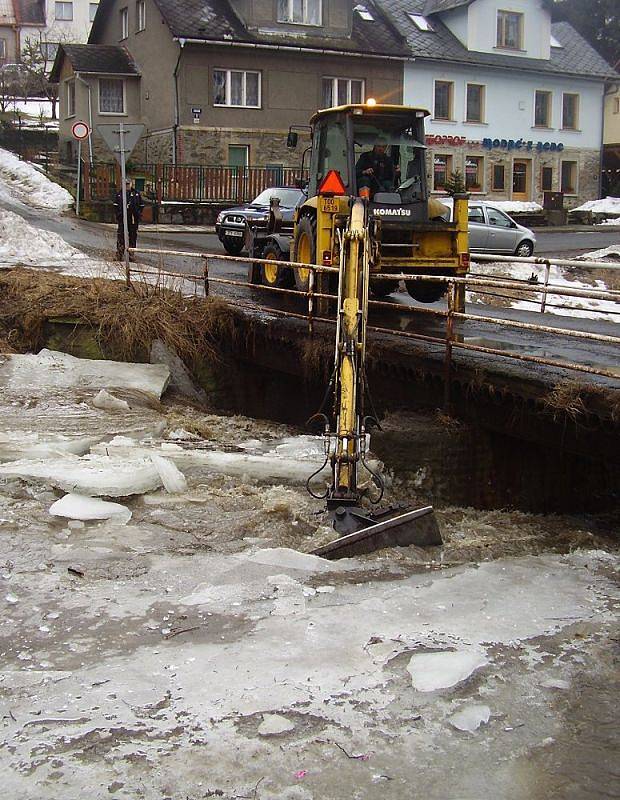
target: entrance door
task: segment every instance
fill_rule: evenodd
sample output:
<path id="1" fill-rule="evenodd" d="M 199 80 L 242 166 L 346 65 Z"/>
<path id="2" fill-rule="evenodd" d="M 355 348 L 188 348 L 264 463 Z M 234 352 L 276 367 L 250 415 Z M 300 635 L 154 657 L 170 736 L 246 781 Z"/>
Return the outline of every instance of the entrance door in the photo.
<path id="1" fill-rule="evenodd" d="M 523 160 L 515 160 L 513 164 L 513 176 L 512 199 L 519 201 L 526 201 L 530 199 L 530 188 L 531 182 L 530 178 L 531 162 Z"/>
<path id="2" fill-rule="evenodd" d="M 249 147 L 246 145 L 228 145 L 228 162 L 230 167 L 247 167 L 249 163 Z"/>

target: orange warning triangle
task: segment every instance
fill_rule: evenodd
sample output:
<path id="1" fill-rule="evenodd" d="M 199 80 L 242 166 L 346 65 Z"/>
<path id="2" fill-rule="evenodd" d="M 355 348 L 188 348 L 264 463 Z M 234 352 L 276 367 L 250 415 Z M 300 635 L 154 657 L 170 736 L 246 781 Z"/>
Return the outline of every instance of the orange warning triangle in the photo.
<path id="1" fill-rule="evenodd" d="M 319 195 L 329 196 L 340 195 L 346 195 L 346 189 L 339 172 L 332 169 L 327 174 L 321 183 L 319 189 Z"/>

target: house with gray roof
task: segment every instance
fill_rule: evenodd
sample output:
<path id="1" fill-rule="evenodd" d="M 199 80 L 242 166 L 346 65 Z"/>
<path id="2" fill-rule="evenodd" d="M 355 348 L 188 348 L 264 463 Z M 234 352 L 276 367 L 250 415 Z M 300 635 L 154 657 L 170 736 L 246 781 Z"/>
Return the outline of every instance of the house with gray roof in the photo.
<path id="1" fill-rule="evenodd" d="M 87 46 L 93 53 L 86 65 L 86 50 L 64 46 L 59 51 L 51 77 L 60 84 L 60 152 L 67 157 L 71 154 L 71 124 L 79 118 L 96 126 L 101 119 L 144 123 L 147 130 L 133 157 L 144 162 L 272 167 L 297 165 L 299 156 L 285 148 L 289 125 L 305 125 L 316 108 L 343 102 L 359 102 L 371 96 L 386 102 L 402 103 L 403 63 L 409 52 L 405 37 L 374 0 L 208 0 L 101 0 Z M 95 134 L 92 143 L 96 158 L 112 158 Z"/>
<path id="2" fill-rule="evenodd" d="M 381 0 L 382 8 L 407 42 L 411 54 L 404 67 L 403 99 L 406 104 L 426 106 L 432 113 L 427 122 L 429 184 L 440 194 L 450 173 L 460 171 L 470 192 L 487 199 L 543 202 L 544 192 L 562 192 L 567 209 L 585 199 L 598 198 L 602 144 L 602 113 L 605 84 L 619 76 L 567 22 L 551 23 L 551 2 L 544 0 L 400 0 Z"/>

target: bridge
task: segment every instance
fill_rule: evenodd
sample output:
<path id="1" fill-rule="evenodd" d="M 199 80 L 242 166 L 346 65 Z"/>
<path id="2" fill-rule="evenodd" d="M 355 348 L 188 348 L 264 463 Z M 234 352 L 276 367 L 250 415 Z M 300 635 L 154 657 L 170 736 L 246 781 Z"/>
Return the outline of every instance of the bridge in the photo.
<path id="1" fill-rule="evenodd" d="M 602 495 L 616 499 L 620 469 L 620 371 L 617 324 L 620 319 L 620 291 L 553 281 L 553 267 L 562 266 L 584 271 L 620 269 L 618 264 L 555 259 L 479 256 L 466 278 L 436 277 L 447 284 L 447 301 L 423 307 L 401 292 L 370 303 L 367 371 L 374 405 L 380 415 L 393 410 L 439 410 L 443 413 L 492 434 L 499 450 L 509 447 L 525 456 L 514 461 L 529 472 L 537 459 L 546 478 L 559 482 L 564 505 L 571 493 L 578 507 L 588 506 L 585 495 L 597 503 Z M 125 280 L 155 282 L 188 294 L 221 296 L 228 301 L 234 315 L 234 335 L 223 335 L 219 343 L 224 361 L 210 368 L 211 387 L 218 404 L 234 411 L 300 424 L 319 408 L 332 369 L 335 328 L 334 297 L 321 289 L 321 275 L 337 272 L 336 268 L 303 264 L 312 274 L 308 292 L 250 284 L 247 258 L 201 252 L 143 247 L 134 252 L 171 263 L 187 260 L 196 266 L 179 269 L 130 264 Z M 543 266 L 544 272 L 539 281 L 484 275 L 480 265 L 487 261 Z M 465 311 L 457 311 L 456 296 L 464 290 L 467 300 Z"/>

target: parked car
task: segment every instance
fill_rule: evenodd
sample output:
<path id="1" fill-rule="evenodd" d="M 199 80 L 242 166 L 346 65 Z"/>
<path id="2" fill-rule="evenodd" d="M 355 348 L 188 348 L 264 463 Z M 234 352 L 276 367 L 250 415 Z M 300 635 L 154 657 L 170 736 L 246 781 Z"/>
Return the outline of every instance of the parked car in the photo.
<path id="1" fill-rule="evenodd" d="M 282 230 L 292 229 L 294 211 L 305 196 L 301 190 L 293 187 L 275 187 L 266 189 L 257 196 L 251 203 L 229 209 L 220 213 L 217 218 L 215 227 L 217 236 L 222 243 L 227 253 L 231 255 L 239 255 L 245 247 L 245 232 L 246 222 L 258 228 L 264 227 L 268 224 L 271 197 L 275 196 L 280 199 L 280 207 L 282 214 Z"/>
<path id="2" fill-rule="evenodd" d="M 470 200 L 468 212 L 469 224 L 469 246 L 470 252 L 474 252 L 523 256 L 531 256 L 534 252 L 536 241 L 535 233 L 531 230 L 513 220 L 506 212 L 485 201 Z M 452 213 L 452 198 L 438 198 L 440 202 L 448 207 Z"/>

